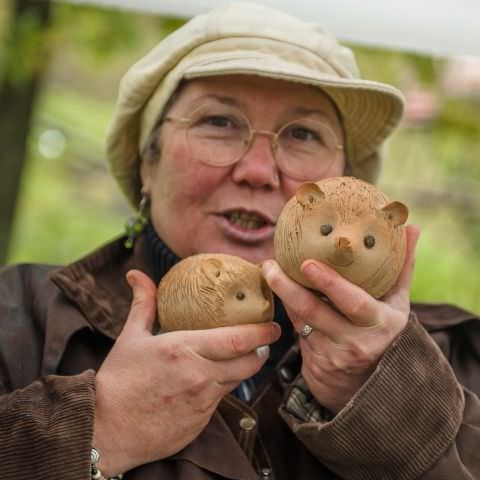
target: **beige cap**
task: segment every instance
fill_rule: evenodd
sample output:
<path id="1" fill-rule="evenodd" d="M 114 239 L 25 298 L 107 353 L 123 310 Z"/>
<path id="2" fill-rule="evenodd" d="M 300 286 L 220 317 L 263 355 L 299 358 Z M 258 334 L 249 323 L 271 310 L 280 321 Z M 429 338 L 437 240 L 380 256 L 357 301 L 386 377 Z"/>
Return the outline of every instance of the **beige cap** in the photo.
<path id="1" fill-rule="evenodd" d="M 351 174 L 373 183 L 377 179 L 380 167 L 380 146 L 399 122 L 403 109 L 403 96 L 396 88 L 385 84 L 360 79 L 353 53 L 315 24 L 306 22 L 280 11 L 257 4 L 241 2 L 231 2 L 194 18 L 160 42 L 152 51 L 130 68 L 121 81 L 117 103 L 107 139 L 107 156 L 113 175 L 133 206 L 138 206 L 141 187 L 139 173 L 140 152 L 168 100 L 182 79 L 229 74 L 242 74 L 257 75 L 318 86 L 332 98 L 341 114 L 346 135 L 346 150 L 352 169 Z"/>

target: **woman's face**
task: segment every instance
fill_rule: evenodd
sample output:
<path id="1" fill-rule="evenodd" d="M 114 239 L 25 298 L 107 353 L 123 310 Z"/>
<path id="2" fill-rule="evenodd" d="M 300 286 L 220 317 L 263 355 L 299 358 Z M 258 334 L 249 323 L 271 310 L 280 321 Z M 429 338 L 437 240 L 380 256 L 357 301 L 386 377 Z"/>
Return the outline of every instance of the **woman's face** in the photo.
<path id="1" fill-rule="evenodd" d="M 248 151 L 233 165 L 219 167 L 203 163 L 197 158 L 199 149 L 195 152 L 190 148 L 192 141 L 187 141 L 185 126 L 177 121 L 166 121 L 159 131 L 160 158 L 154 162 L 143 162 L 141 172 L 144 191 L 151 199 L 151 218 L 156 232 L 173 251 L 181 257 L 199 253 L 222 253 L 236 255 L 254 263 L 258 263 L 274 256 L 273 240 L 276 221 L 285 203 L 292 197 L 302 181 L 291 178 L 278 169 L 271 147 L 271 138 L 267 135 L 256 135 Z M 304 85 L 253 76 L 234 75 L 191 80 L 184 85 L 168 112 L 168 117 L 176 118 L 189 117 L 193 110 L 213 101 L 242 113 L 256 130 L 276 131 L 285 124 L 299 118 L 299 112 L 308 112 L 308 117 L 328 124 L 342 143 L 342 132 L 337 114 L 329 99 L 317 89 Z M 323 174 L 323 178 L 342 175 L 345 165 L 343 156 L 339 155 Z"/>

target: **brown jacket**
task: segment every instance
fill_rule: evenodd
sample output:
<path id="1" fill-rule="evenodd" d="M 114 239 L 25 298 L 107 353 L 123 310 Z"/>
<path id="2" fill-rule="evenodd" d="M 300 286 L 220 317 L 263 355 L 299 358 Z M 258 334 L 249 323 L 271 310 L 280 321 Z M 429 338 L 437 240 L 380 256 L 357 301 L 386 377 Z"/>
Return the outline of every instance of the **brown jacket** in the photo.
<path id="1" fill-rule="evenodd" d="M 208 480 L 231 479 L 244 480 L 398 479 L 451 480 L 480 479 L 480 321 L 474 315 L 451 306 L 414 305 L 409 324 L 385 354 L 376 370 L 347 406 L 333 420 L 320 423 L 302 423 L 285 410 L 285 402 L 301 364 L 297 345 L 293 345 L 270 378 L 259 390 L 250 406 L 231 396 L 226 397 L 202 434 L 186 448 L 168 459 L 140 467 L 125 475 L 125 480 Z M 125 250 L 120 239 L 66 268 L 31 265 L 8 267 L 0 273 L 0 479 L 89 479 L 89 456 L 91 447 L 95 402 L 95 374 L 121 329 L 130 307 L 131 293 L 124 279 L 126 271 L 135 267 L 150 273 L 143 260 L 141 241 L 137 243 L 133 254 Z"/>

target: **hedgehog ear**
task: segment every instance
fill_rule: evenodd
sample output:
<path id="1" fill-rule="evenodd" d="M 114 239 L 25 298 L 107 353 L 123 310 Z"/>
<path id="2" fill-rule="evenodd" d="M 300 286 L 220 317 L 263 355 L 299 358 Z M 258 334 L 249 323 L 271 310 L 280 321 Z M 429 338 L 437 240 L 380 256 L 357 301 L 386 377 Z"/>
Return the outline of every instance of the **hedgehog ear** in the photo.
<path id="1" fill-rule="evenodd" d="M 204 262 L 202 270 L 208 279 L 214 282 L 216 278 L 220 277 L 222 265 L 222 261 L 218 259 L 214 258 L 209 258 Z"/>
<path id="2" fill-rule="evenodd" d="M 308 182 L 301 185 L 296 192 L 296 196 L 297 200 L 303 207 L 312 206 L 320 200 L 325 198 L 325 194 L 322 190 L 320 186 L 312 182 Z"/>
<path id="3" fill-rule="evenodd" d="M 381 209 L 383 211 L 387 214 L 389 220 L 392 222 L 394 227 L 401 225 L 405 223 L 408 217 L 408 209 L 402 202 L 395 201 L 388 204 Z"/>

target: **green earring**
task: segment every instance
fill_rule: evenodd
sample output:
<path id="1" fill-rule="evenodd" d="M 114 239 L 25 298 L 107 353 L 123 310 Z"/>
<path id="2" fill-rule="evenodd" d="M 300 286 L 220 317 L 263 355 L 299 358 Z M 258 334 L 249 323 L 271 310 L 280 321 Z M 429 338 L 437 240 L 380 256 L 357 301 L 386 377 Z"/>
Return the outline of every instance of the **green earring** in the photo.
<path id="1" fill-rule="evenodd" d="M 136 238 L 143 230 L 147 222 L 147 216 L 146 214 L 148 202 L 149 200 L 147 195 L 142 191 L 142 196 L 139 204 L 138 213 L 128 218 L 125 226 L 126 232 L 126 239 L 124 243 L 125 248 L 129 249 L 133 248 L 134 242 Z"/>

